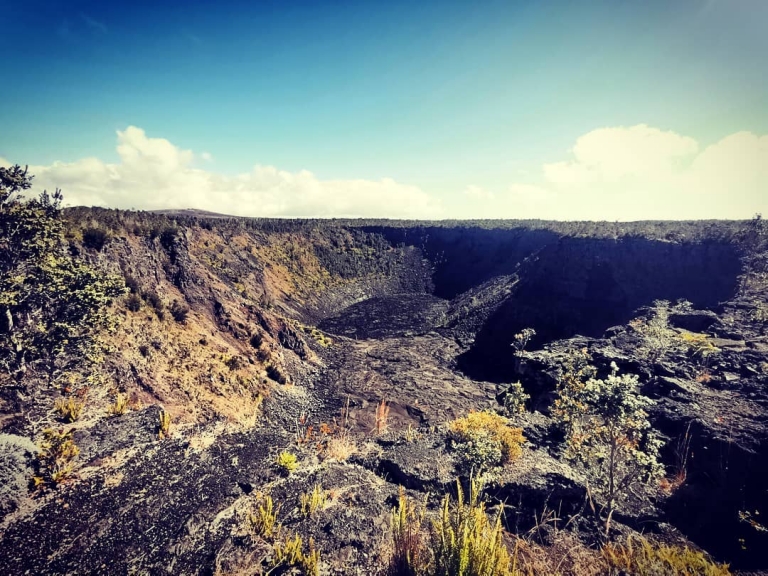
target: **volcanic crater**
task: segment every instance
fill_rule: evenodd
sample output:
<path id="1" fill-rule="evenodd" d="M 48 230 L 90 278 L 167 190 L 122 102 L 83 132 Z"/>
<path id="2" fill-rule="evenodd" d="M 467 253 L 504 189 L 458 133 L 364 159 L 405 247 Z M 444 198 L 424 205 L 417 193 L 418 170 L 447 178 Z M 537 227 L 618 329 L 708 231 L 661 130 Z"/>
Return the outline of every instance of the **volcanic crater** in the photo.
<path id="1" fill-rule="evenodd" d="M 521 457 L 497 473 L 486 489 L 488 499 L 504 503 L 504 527 L 512 534 L 528 531 L 545 510 L 552 510 L 591 547 L 600 532 L 589 512 L 591 473 L 562 459 L 562 429 L 552 411 L 564 358 L 575 350 L 586 351 L 599 374 L 608 374 L 611 364 L 639 377 L 640 392 L 653 400 L 648 418 L 664 439 L 662 462 L 670 472 L 684 465 L 684 480 L 670 495 L 644 486 L 615 515 L 618 534 L 640 532 L 702 548 L 737 571 L 768 570 L 768 540 L 758 513 L 768 514 L 768 339 L 765 320 L 753 314 L 765 301 L 765 274 L 751 265 L 737 225 L 692 223 L 591 224 L 589 229 L 566 229 L 558 223 L 434 223 L 215 220 L 181 213 L 156 215 L 94 210 L 72 210 L 67 217 L 72 230 L 94 221 L 110 231 L 110 242 L 96 251 L 72 236 L 72 249 L 96 267 L 131 278 L 166 301 L 184 301 L 191 313 L 184 323 L 156 314 L 146 302 L 137 312 L 114 304 L 121 321 L 111 339 L 116 350 L 103 367 L 114 387 L 135 400 L 130 414 L 109 418 L 104 409 L 107 395 L 89 391 L 83 419 L 71 426 L 80 449 L 74 478 L 55 490 L 13 494 L 0 527 L 1 573 L 204 574 L 257 573 L 270 547 L 243 528 L 246 517 L 267 493 L 280 502 L 283 527 L 317 543 L 327 573 L 381 574 L 386 564 L 390 512 L 401 486 L 431 506 L 465 473 L 446 436 L 445 424 L 476 410 L 499 411 L 507 386 L 519 381 L 530 398 L 526 411 L 509 416 L 528 438 Z M 3 393 L 3 432 L 35 439 L 43 426 L 55 424 L 49 408 L 59 393 L 40 384 L 26 395 Z M 639 352 L 643 344 L 636 326 L 659 306 L 668 306 L 670 335 L 703 334 L 716 351 L 703 362 L 677 347 L 651 358 Z M 298 513 L 298 497 L 317 483 L 333 494 L 317 519 Z M 286 477 L 275 465 L 276 454 L 287 450 L 298 456 L 298 470 Z M 174 415 L 171 437 L 159 441 L 154 427 L 161 409 Z M 525 352 L 515 354 L 511 343 L 527 327 L 536 331 Z M 346 442 L 348 454 L 331 456 L 327 446 Z M 145 233 L 151 225 L 172 231 L 165 236 Z M 33 457 L 20 473 L 32 475 Z"/>

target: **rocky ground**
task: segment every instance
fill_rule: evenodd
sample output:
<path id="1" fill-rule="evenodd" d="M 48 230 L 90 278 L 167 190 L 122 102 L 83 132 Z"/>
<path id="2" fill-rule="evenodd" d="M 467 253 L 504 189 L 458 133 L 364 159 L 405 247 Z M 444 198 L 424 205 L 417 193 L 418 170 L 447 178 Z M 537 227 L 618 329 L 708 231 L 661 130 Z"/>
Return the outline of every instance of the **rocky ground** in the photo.
<path id="1" fill-rule="evenodd" d="M 500 410 L 500 393 L 518 379 L 530 397 L 526 411 L 511 418 L 527 438 L 521 457 L 494 475 L 484 490 L 492 506 L 503 504 L 504 527 L 512 534 L 529 534 L 534 527 L 542 543 L 564 528 L 586 547 L 596 544 L 600 525 L 589 511 L 591 472 L 563 460 L 562 429 L 551 410 L 564 359 L 573 350 L 585 350 L 603 374 L 614 361 L 622 371 L 640 375 L 641 392 L 654 400 L 650 421 L 666 440 L 662 453 L 669 484 L 638 489 L 616 514 L 615 538 L 638 532 L 703 549 L 745 574 L 768 570 L 768 481 L 768 341 L 765 319 L 755 313 L 761 290 L 737 288 L 723 305 L 675 308 L 659 353 L 649 353 L 642 326 L 653 314 L 650 308 L 625 313 L 641 296 L 621 290 L 622 274 L 634 278 L 616 256 L 603 261 L 617 269 L 609 298 L 622 302 L 621 315 L 604 314 L 603 324 L 587 323 L 588 335 L 540 341 L 514 362 L 509 334 L 500 329 L 519 286 L 532 285 L 524 270 L 531 262 L 506 266 L 451 298 L 438 298 L 425 275 L 426 261 L 409 247 L 390 247 L 386 257 L 370 256 L 337 265 L 352 274 L 326 275 L 331 265 L 305 252 L 313 274 L 298 274 L 263 237 L 257 251 L 230 252 L 238 237 L 218 249 L 212 232 L 200 229 L 179 237 L 176 256 L 128 237 L 112 246 L 136 276 L 170 298 L 184 299 L 192 307 L 189 324 L 157 319 L 148 306 L 137 313 L 125 311 L 121 347 L 112 375 L 138 400 L 123 416 L 92 410 L 80 423 L 55 425 L 75 429 L 74 442 L 79 448 L 74 477 L 53 490 L 29 491 L 22 480 L 35 474 L 29 443 L 49 420 L 53 392 L 5 403 L 2 446 L 16 455 L 14 477 L 23 489 L 6 489 L 0 532 L 0 574 L 256 574 L 266 570 L 275 543 L 254 529 L 252 519 L 269 496 L 277 507 L 284 535 L 301 535 L 305 550 L 311 539 L 321 555 L 321 574 L 382 574 L 390 551 L 390 513 L 401 487 L 433 508 L 466 472 L 448 440 L 445 423 L 476 410 Z M 569 287 L 572 307 L 586 293 L 585 308 L 565 316 L 572 325 L 594 305 L 594 276 L 573 273 L 555 291 Z M 325 503 L 309 517 L 301 513 L 301 497 L 318 486 L 325 492 Z M 701 356 L 686 343 L 684 334 L 704 335 L 712 350 Z M 211 272 L 214 255 L 222 261 L 244 267 L 231 277 Z M 168 437 L 158 437 L 160 410 L 174 413 Z M 298 466 L 290 473 L 276 464 L 280 452 L 295 454 Z M 656 293 L 649 282 L 646 305 L 674 290 L 666 284 Z M 503 347 L 477 351 L 490 336 L 507 339 Z M 333 242 L 355 247 L 354 235 L 341 234 Z M 531 307 L 531 290 L 526 289 L 522 306 Z M 736 279 L 717 281 L 718 293 Z M 296 253 L 308 248 L 294 237 Z M 721 259 L 727 250 L 707 248 Z"/>

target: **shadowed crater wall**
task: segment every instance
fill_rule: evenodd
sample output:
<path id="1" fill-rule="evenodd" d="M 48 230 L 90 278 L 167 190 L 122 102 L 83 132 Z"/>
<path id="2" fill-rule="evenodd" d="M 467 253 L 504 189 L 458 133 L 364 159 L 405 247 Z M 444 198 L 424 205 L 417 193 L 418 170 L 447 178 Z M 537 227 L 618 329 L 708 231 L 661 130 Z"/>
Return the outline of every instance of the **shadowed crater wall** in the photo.
<path id="1" fill-rule="evenodd" d="M 368 232 L 380 235 L 394 245 L 413 246 L 419 248 L 434 266 L 434 295 L 440 298 L 451 299 L 495 277 L 514 273 L 525 259 L 558 239 L 559 235 L 552 230 L 535 230 L 527 228 L 489 229 L 470 227 L 399 227 L 369 226 L 362 228 Z"/>
<path id="2" fill-rule="evenodd" d="M 392 244 L 417 247 L 433 265 L 434 296 L 461 302 L 463 309 L 449 320 L 447 326 L 473 325 L 474 341 L 469 351 L 460 357 L 460 366 L 472 378 L 502 382 L 510 378 L 513 362 L 509 347 L 514 333 L 531 326 L 537 333 L 532 349 L 550 341 L 575 335 L 601 336 L 606 328 L 631 320 L 634 310 L 658 299 L 691 301 L 697 308 L 713 308 L 734 295 L 742 268 L 739 252 L 734 244 L 723 240 L 671 241 L 632 236 L 617 238 L 581 238 L 562 236 L 551 230 L 518 228 L 504 229 L 369 226 L 364 230 L 382 236 Z M 504 284 L 505 292 L 494 295 L 494 278 L 514 278 L 515 282 Z"/>
<path id="3" fill-rule="evenodd" d="M 462 368 L 475 377 L 493 380 L 505 380 L 513 367 L 509 347 L 513 335 L 526 327 L 533 327 L 538 334 L 530 347 L 574 335 L 601 336 L 607 328 L 630 320 L 635 310 L 658 299 L 670 300 L 687 299 L 698 308 L 712 308 L 734 295 L 741 267 L 738 254 L 732 245 L 712 242 L 679 244 L 636 238 L 605 240 L 564 238 L 543 249 L 524 264 L 518 272 L 520 280 L 514 291 L 485 322 L 472 347 L 461 359 Z"/>

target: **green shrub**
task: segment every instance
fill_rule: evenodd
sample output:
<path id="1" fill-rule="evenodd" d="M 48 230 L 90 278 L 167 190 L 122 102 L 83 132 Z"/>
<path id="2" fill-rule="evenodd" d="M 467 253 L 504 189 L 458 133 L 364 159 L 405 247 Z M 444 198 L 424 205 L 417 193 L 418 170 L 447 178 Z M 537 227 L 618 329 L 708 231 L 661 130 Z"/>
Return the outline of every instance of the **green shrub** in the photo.
<path id="1" fill-rule="evenodd" d="M 250 344 L 253 348 L 258 349 L 261 345 L 263 341 L 263 337 L 261 333 L 257 332 L 254 332 L 250 338 L 249 343 L 250 341 Z"/>
<path id="2" fill-rule="evenodd" d="M 145 301 L 149 304 L 156 310 L 161 310 L 165 307 L 160 297 L 155 290 L 148 290 L 142 294 Z"/>
<path id="3" fill-rule="evenodd" d="M 114 319 L 110 311 L 111 301 L 127 292 L 122 277 L 113 276 L 74 258 L 66 248 L 65 223 L 61 212 L 62 195 L 59 189 L 51 194 L 45 191 L 34 200 L 19 195 L 31 187 L 32 176 L 18 165 L 9 168 L 0 166 L 0 308 L 0 371 L 22 389 L 26 389 L 28 383 L 21 381 L 43 375 L 50 384 L 57 384 L 74 374 L 90 369 L 100 356 L 103 349 L 102 343 L 96 336 L 100 329 L 110 327 Z"/>
<path id="4" fill-rule="evenodd" d="M 161 244 L 166 250 L 170 251 L 179 233 L 179 229 L 174 226 L 168 226 L 162 230 L 159 234 Z M 153 230 L 152 233 L 157 235 L 157 231 Z"/>
<path id="5" fill-rule="evenodd" d="M 276 462 L 277 467 L 283 474 L 288 475 L 295 471 L 298 467 L 297 457 L 293 453 L 286 451 L 282 451 L 278 456 Z"/>
<path id="6" fill-rule="evenodd" d="M 126 300 L 126 307 L 129 311 L 133 312 L 137 312 L 141 309 L 142 303 L 142 299 L 136 294 L 130 294 Z"/>
<path id="7" fill-rule="evenodd" d="M 768 305 L 764 303 L 758 303 L 753 310 L 751 314 L 751 319 L 758 322 L 768 322 Z"/>
<path id="8" fill-rule="evenodd" d="M 224 364 L 228 367 L 228 369 L 233 371 L 238 370 L 244 367 L 246 363 L 243 357 L 238 355 L 228 357 L 224 360 Z"/>
<path id="9" fill-rule="evenodd" d="M 503 398 L 503 407 L 504 411 L 507 416 L 524 413 L 526 409 L 525 406 L 530 397 L 525 391 L 520 381 L 515 383 L 511 384 L 505 392 Z"/>
<path id="10" fill-rule="evenodd" d="M 180 303 L 175 299 L 169 310 L 173 318 L 176 322 L 185 324 L 190 310 L 187 306 Z"/>
<path id="11" fill-rule="evenodd" d="M 131 294 L 140 294 L 140 285 L 137 279 L 130 274 L 126 273 L 124 277 L 125 285 L 129 290 Z"/>
<path id="12" fill-rule="evenodd" d="M 279 368 L 274 365 L 270 364 L 266 369 L 268 377 L 273 380 L 281 384 L 285 384 L 287 382 L 287 378 L 282 372 Z"/>
<path id="13" fill-rule="evenodd" d="M 669 325 L 670 303 L 664 300 L 658 300 L 654 302 L 647 318 L 639 318 L 630 322 L 630 326 L 641 336 L 641 341 L 636 349 L 637 354 L 653 362 L 658 361 L 664 354 L 675 349 L 679 343 L 676 332 Z"/>
<path id="14" fill-rule="evenodd" d="M 519 374 L 523 361 L 525 348 L 536 334 L 535 330 L 531 328 L 525 328 L 520 332 L 515 334 L 511 344 L 514 350 L 515 360 L 515 372 Z"/>
<path id="15" fill-rule="evenodd" d="M 650 399 L 637 393 L 639 377 L 631 374 L 619 376 L 616 364 L 612 362 L 612 372 L 605 380 L 591 377 L 585 381 L 568 371 L 558 385 L 559 398 L 555 402 L 553 414 L 563 420 L 566 430 L 566 457 L 581 463 L 597 476 L 599 482 L 595 486 L 595 492 L 604 499 L 605 535 L 609 535 L 611 520 L 616 507 L 637 482 L 653 480 L 661 476 L 664 470 L 658 460 L 661 441 L 652 429 L 645 409 L 653 403 Z M 582 374 L 595 374 L 588 367 L 581 370 Z"/>
<path id="16" fill-rule="evenodd" d="M 467 472 L 480 475 L 519 457 L 522 452 L 522 446 L 525 440 L 521 429 L 510 426 L 508 419 L 489 411 L 471 413 L 465 417 L 454 420 L 449 426 L 449 435 L 452 448 L 458 453 Z"/>
<path id="17" fill-rule="evenodd" d="M 157 316 L 161 321 L 166 317 L 164 312 L 165 306 L 162 300 L 155 290 L 150 290 L 142 292 L 142 296 L 145 301 L 154 309 Z"/>
<path id="18" fill-rule="evenodd" d="M 101 251 L 108 240 L 109 236 L 105 230 L 98 228 L 89 227 L 84 229 L 82 233 L 83 245 L 87 248 L 92 249 L 97 251 Z"/>

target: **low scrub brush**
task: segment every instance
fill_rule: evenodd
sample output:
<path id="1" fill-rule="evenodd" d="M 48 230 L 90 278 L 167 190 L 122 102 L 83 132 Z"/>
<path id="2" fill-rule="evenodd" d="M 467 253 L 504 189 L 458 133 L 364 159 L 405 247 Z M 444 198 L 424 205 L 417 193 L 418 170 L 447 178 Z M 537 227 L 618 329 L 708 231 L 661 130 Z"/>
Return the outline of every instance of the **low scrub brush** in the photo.
<path id="1" fill-rule="evenodd" d="M 515 459 L 519 458 L 522 453 L 522 445 L 526 441 L 521 429 L 510 426 L 507 419 L 492 412 L 485 411 L 471 413 L 465 417 L 454 420 L 449 426 L 449 432 L 452 446 L 462 458 L 465 467 L 471 472 L 477 474 L 482 474 L 496 467 L 501 466 Z"/>

